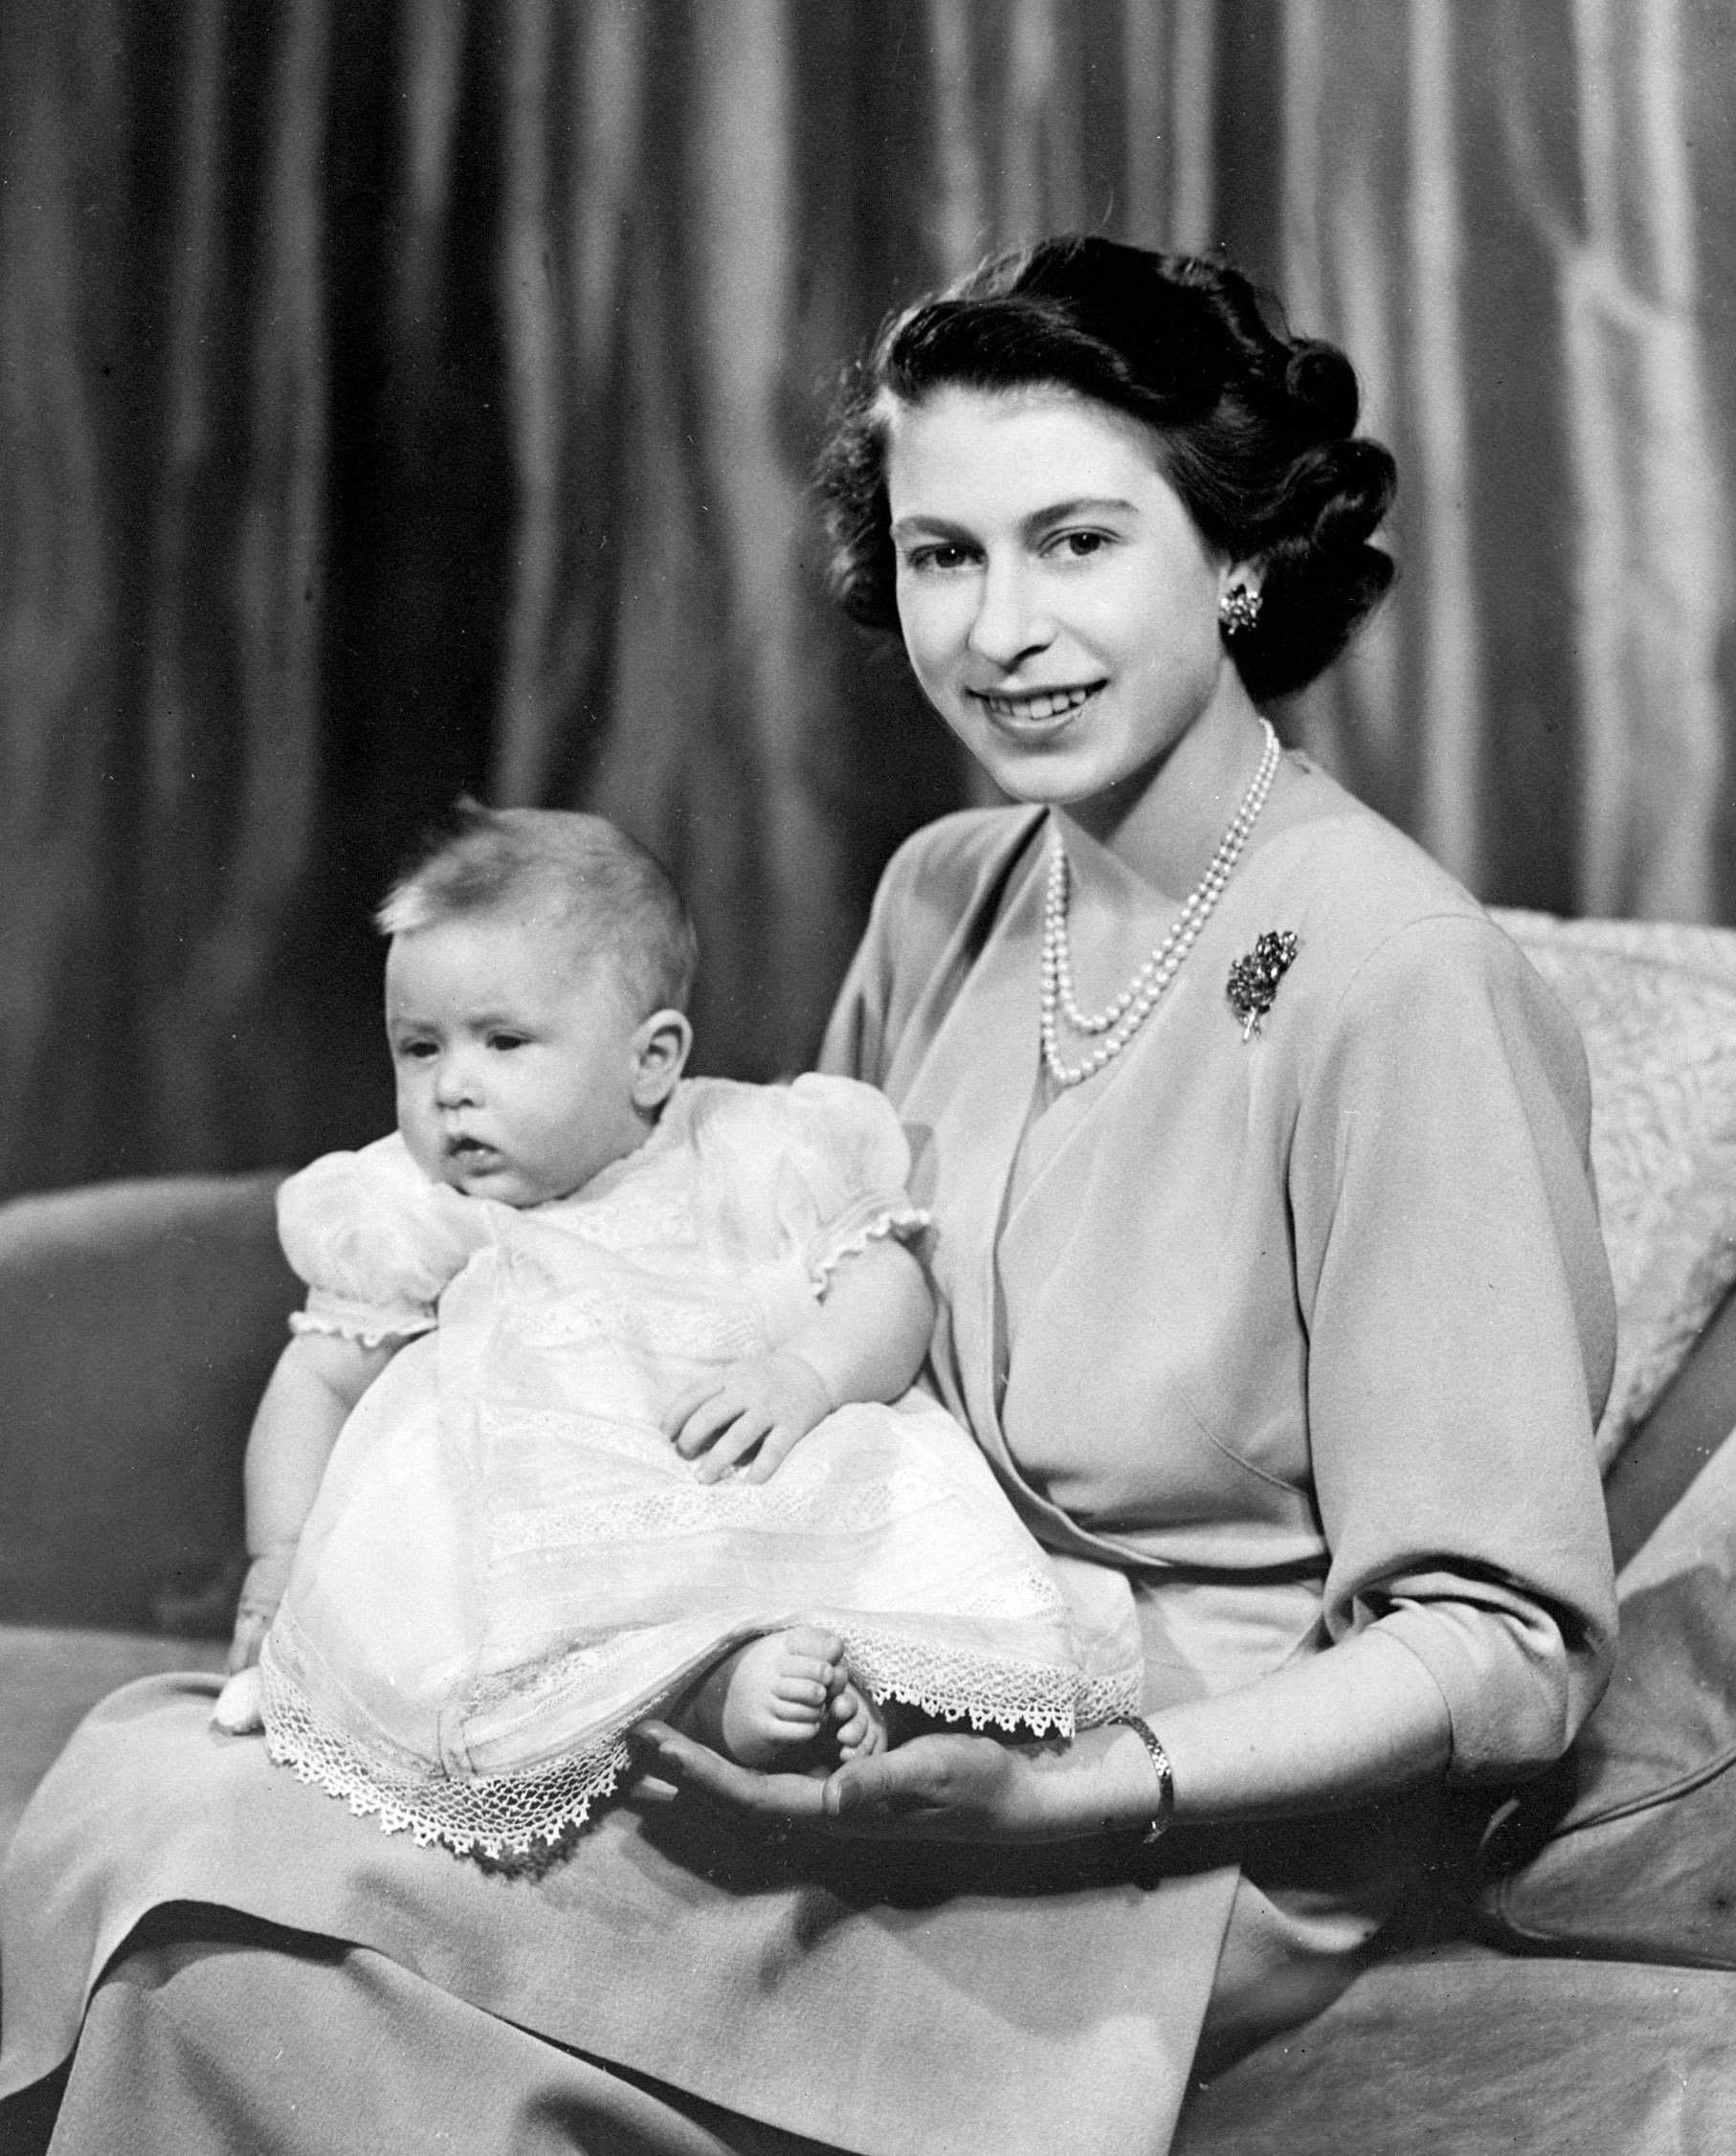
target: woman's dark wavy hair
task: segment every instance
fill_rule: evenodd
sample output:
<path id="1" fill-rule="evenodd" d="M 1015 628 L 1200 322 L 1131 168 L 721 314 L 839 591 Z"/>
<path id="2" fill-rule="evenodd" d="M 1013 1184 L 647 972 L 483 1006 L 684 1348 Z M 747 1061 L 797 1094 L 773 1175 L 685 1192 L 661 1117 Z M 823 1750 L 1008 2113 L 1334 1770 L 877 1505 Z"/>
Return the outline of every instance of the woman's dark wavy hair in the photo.
<path id="1" fill-rule="evenodd" d="M 1160 255 L 1089 235 L 1061 235 L 998 256 L 953 286 L 889 318 L 850 379 L 817 475 L 831 543 L 831 589 L 850 617 L 876 630 L 898 627 L 884 466 L 888 400 L 914 406 L 946 385 L 993 391 L 1054 384 L 1139 420 L 1151 430 L 1159 465 L 1210 545 L 1261 568 L 1260 618 L 1227 644 L 1250 694 L 1257 702 L 1302 688 L 1330 664 L 1391 584 L 1394 562 L 1369 542 L 1392 500 L 1396 468 L 1385 446 L 1354 433 L 1360 401 L 1352 366 L 1332 344 L 1289 336 L 1277 310 L 1235 269 L 1187 256 Z"/>

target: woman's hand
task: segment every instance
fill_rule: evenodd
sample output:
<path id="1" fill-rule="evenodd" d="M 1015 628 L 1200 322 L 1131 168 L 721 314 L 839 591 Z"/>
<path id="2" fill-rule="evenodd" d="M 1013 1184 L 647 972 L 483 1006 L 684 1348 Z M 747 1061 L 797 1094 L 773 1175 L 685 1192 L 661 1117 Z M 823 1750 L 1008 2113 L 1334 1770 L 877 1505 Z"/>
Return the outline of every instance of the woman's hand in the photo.
<path id="1" fill-rule="evenodd" d="M 1084 1732 L 1070 1743 L 1010 1743 L 990 1737 L 946 1732 L 921 1735 L 886 1752 L 842 1765 L 822 1781 L 794 1774 L 761 1774 L 736 1765 L 660 1723 L 643 1724 L 637 1735 L 649 1753 L 640 1796 L 664 1803 L 690 1791 L 762 1822 L 813 1827 L 856 1837 L 979 1842 L 1023 1842 L 1081 1837 L 1146 1825 L 1155 1810 L 1156 1792 L 1149 1758 L 1134 1733 L 1116 1725 Z"/>

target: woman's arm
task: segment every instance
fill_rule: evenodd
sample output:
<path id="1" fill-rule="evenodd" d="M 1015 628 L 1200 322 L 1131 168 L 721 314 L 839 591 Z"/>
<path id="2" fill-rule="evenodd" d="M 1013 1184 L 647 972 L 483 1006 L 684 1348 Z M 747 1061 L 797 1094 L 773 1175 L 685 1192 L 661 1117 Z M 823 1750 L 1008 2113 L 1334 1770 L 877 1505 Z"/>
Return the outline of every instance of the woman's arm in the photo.
<path id="1" fill-rule="evenodd" d="M 1227 1695 L 1178 1705 L 1149 1719 L 1171 1763 L 1177 1822 L 1235 1825 L 1359 1804 L 1429 1782 L 1444 1772 L 1452 1744 L 1445 1701 L 1422 1664 L 1400 1644 L 1369 1632 Z M 1065 1750 L 1013 1753 L 1010 1769 L 972 1752 L 924 1764 L 915 1743 L 835 1772 L 824 1792 L 827 1811 L 864 1832 L 912 1830 L 946 1837 L 961 1832 L 989 1838 L 1060 1838 L 1146 1824 L 1155 1813 L 1156 1779 L 1149 1756 L 1134 1732 L 1113 1725 L 1084 1733 Z"/>
<path id="2" fill-rule="evenodd" d="M 247 1444 L 244 1473 L 246 1543 L 251 1564 L 243 1586 L 228 1662 L 231 1673 L 252 1666 L 282 1593 L 295 1547 L 343 1424 L 360 1397 L 379 1375 L 401 1342 L 369 1346 L 345 1336 L 308 1331 L 297 1334 L 281 1353 L 256 1414 Z"/>
<path id="3" fill-rule="evenodd" d="M 884 1235 L 838 1260 L 818 1308 L 796 1333 L 769 1354 L 746 1359 L 717 1375 L 701 1380 L 673 1402 L 662 1426 L 684 1458 L 707 1454 L 701 1479 L 714 1480 L 752 1454 L 747 1479 L 764 1481 L 806 1433 L 835 1408 L 853 1402 L 890 1401 L 908 1389 L 923 1362 L 933 1323 L 933 1299 L 920 1261 L 901 1242 Z"/>
<path id="4" fill-rule="evenodd" d="M 742 1769 L 662 1723 L 642 1730 L 648 1778 L 639 1790 L 654 1801 L 686 1788 L 752 1814 L 836 1827 L 843 1832 L 894 1838 L 1013 1841 L 1074 1838 L 1143 1826 L 1153 1818 L 1158 1791 L 1151 1758 L 1134 1732 L 1116 1724 L 1087 1731 L 1067 1745 L 1013 1745 L 987 1737 L 946 1734 L 919 1737 L 889 1751 L 841 1767 L 823 1783 Z M 1397 1641 L 1369 1632 L 1232 1693 L 1167 1709 L 1149 1720 L 1171 1761 L 1176 1822 L 1228 1825 L 1319 1812 L 1422 1785 L 1443 1773 L 1451 1748 L 1444 1699 L 1420 1661 Z"/>

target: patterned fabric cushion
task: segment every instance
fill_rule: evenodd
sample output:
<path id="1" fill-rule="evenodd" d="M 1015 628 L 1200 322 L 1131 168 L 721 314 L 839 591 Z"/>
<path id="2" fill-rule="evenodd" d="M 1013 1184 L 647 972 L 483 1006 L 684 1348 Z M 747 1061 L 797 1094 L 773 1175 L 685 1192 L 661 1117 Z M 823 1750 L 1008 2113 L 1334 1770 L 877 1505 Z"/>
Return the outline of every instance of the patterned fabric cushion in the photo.
<path id="1" fill-rule="evenodd" d="M 1736 1275 L 1736 931 L 1658 923 L 1565 921 L 1535 913 L 1503 910 L 1495 916 L 1555 990 L 1578 1022 L 1587 1046 L 1593 1096 L 1592 1156 L 1618 1310 L 1618 1352 L 1611 1396 L 1598 1434 L 1599 1456 L 1606 1468 L 1666 1387 Z"/>

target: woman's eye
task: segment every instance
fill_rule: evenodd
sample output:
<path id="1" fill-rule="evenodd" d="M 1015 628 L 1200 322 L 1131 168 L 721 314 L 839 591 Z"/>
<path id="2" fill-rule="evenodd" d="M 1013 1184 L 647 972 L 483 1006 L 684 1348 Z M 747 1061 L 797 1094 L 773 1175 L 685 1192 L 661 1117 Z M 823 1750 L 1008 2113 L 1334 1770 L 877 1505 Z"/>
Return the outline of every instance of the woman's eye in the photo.
<path id="1" fill-rule="evenodd" d="M 912 549 L 904 558 L 906 567 L 914 573 L 953 571 L 969 565 L 972 558 L 970 549 L 960 543 L 937 543 Z"/>
<path id="2" fill-rule="evenodd" d="M 1109 534 L 1094 530 L 1070 530 L 1057 535 L 1050 544 L 1050 552 L 1070 560 L 1087 559 L 1101 552 L 1110 544 Z"/>

